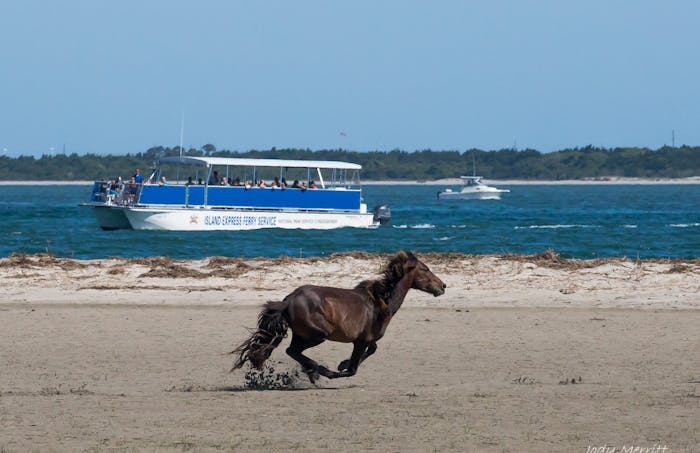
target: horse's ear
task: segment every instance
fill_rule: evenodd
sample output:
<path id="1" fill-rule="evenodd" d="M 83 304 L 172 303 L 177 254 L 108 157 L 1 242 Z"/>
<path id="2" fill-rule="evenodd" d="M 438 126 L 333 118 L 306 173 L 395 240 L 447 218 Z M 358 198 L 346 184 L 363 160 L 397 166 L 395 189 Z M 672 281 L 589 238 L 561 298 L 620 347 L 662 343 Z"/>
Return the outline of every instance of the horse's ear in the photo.
<path id="1" fill-rule="evenodd" d="M 416 256 L 411 252 L 403 251 L 401 251 L 404 270 L 408 271 L 414 268 L 418 265 L 418 260 Z"/>
<path id="2" fill-rule="evenodd" d="M 397 258 L 405 262 L 412 260 L 416 260 L 417 259 L 413 253 L 409 251 L 408 251 L 403 250 L 399 251 L 396 258 Z"/>

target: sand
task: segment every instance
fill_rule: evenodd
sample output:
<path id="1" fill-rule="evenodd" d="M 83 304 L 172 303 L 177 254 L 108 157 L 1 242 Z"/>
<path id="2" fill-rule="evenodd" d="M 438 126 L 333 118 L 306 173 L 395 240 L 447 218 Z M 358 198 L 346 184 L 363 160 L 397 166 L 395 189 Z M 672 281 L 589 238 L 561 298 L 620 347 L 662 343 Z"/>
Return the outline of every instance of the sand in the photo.
<path id="1" fill-rule="evenodd" d="M 438 298 L 412 290 L 379 344 L 378 352 L 364 363 L 354 377 L 310 384 L 303 376 L 277 390 L 260 389 L 260 378 L 246 377 L 245 369 L 229 373 L 233 358 L 228 352 L 245 339 L 263 301 L 282 298 L 296 286 L 307 283 L 350 287 L 362 279 L 375 277 L 388 257 L 354 252 L 323 258 L 238 259 L 216 258 L 194 261 L 112 259 L 88 261 L 17 255 L 0 260 L 0 327 L 0 451 L 431 451 L 592 451 L 603 446 L 621 451 L 633 447 L 672 451 L 700 451 L 700 351 L 700 261 L 563 260 L 551 253 L 528 257 L 427 254 L 419 255 L 448 286 L 446 294 Z M 331 368 L 350 354 L 350 345 L 328 342 L 307 353 Z M 271 356 L 274 374 L 294 378 L 298 366 L 283 353 L 288 339 Z"/>

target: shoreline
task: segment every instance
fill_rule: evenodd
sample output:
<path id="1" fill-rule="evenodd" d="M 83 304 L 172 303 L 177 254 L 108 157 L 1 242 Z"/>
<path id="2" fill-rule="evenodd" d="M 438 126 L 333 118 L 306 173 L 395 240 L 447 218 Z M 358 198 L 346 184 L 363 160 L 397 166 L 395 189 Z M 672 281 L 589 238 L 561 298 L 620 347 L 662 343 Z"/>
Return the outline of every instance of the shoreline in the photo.
<path id="1" fill-rule="evenodd" d="M 530 180 L 508 179 L 494 179 L 483 177 L 483 180 L 496 185 L 696 185 L 700 184 L 700 175 L 686 178 L 638 178 L 616 177 L 597 178 L 574 180 Z M 407 180 L 362 180 L 360 185 L 423 185 L 428 186 L 459 185 L 462 181 L 458 178 L 447 178 L 427 181 Z M 59 180 L 0 180 L 0 186 L 12 186 L 55 185 L 63 186 L 72 185 L 89 186 L 93 184 L 92 180 L 63 181 Z"/>
<path id="2" fill-rule="evenodd" d="M 494 179 L 482 177 L 482 181 L 486 182 L 493 185 L 695 185 L 700 184 L 700 177 L 678 178 L 636 178 L 614 177 L 603 179 L 559 180 L 530 180 L 508 179 Z M 417 181 L 413 180 L 405 181 L 376 180 L 362 181 L 362 185 L 420 185 L 431 186 L 454 185 L 461 185 L 461 180 L 458 178 L 448 178 L 439 180 L 425 181 Z"/>
<path id="3" fill-rule="evenodd" d="M 152 261 L 156 262 L 161 260 L 176 263 L 194 263 L 210 261 L 238 262 L 245 261 L 263 261 L 278 265 L 294 262 L 299 264 L 324 262 L 348 258 L 358 260 L 389 260 L 395 253 L 356 251 L 341 251 L 322 256 L 313 255 L 298 257 L 283 254 L 275 257 L 262 255 L 254 256 L 232 256 L 210 255 L 199 258 L 173 258 L 168 256 L 156 255 L 141 257 L 131 257 L 111 256 L 103 258 L 73 258 L 55 255 L 51 253 L 41 252 L 34 253 L 14 252 L 7 256 L 0 257 L 0 269 L 7 266 L 4 260 L 19 260 L 21 264 L 27 263 L 33 260 L 45 260 L 48 266 L 55 265 L 64 266 L 60 263 L 65 261 L 85 264 L 117 261 L 140 264 L 144 262 Z M 694 258 L 672 258 L 662 257 L 640 258 L 624 256 L 615 256 L 592 258 L 561 257 L 556 250 L 548 249 L 542 252 L 533 254 L 503 253 L 480 253 L 444 252 L 434 251 L 426 252 L 412 251 L 421 260 L 436 260 L 441 262 L 467 260 L 490 259 L 508 261 L 532 261 L 547 267 L 566 269 L 588 268 L 610 263 L 625 262 L 633 263 L 680 264 L 700 264 L 700 257 Z"/>
<path id="4" fill-rule="evenodd" d="M 197 260 L 178 260 L 162 257 L 135 259 L 116 258 L 85 260 L 52 257 L 48 255 L 14 255 L 0 260 L 0 277 L 6 297 L 0 305 L 65 305 L 194 306 L 257 306 L 268 300 L 281 300 L 295 288 L 307 284 L 352 288 L 362 280 L 378 278 L 382 268 L 393 255 L 356 252 L 332 255 L 324 258 L 241 258 L 213 257 Z M 635 260 L 615 258 L 591 260 L 563 259 L 554 253 L 534 255 L 462 255 L 446 253 L 418 253 L 417 257 L 447 284 L 447 293 L 439 299 L 414 290 L 407 306 L 467 310 L 471 308 L 606 308 L 667 310 L 700 309 L 700 300 L 694 296 L 700 292 L 700 260 Z"/>

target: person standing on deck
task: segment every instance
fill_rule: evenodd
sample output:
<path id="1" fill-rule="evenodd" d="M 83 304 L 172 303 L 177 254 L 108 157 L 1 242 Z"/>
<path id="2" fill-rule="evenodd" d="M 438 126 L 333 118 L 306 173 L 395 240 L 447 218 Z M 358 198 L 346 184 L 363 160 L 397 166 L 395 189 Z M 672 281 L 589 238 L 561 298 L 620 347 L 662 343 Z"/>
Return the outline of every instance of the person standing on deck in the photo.
<path id="1" fill-rule="evenodd" d="M 210 185 L 219 185 L 220 183 L 220 179 L 218 175 L 218 171 L 213 171 L 208 183 Z"/>
<path id="2" fill-rule="evenodd" d="M 133 177 L 136 184 L 142 184 L 143 182 L 143 176 L 138 168 L 136 168 Z"/>

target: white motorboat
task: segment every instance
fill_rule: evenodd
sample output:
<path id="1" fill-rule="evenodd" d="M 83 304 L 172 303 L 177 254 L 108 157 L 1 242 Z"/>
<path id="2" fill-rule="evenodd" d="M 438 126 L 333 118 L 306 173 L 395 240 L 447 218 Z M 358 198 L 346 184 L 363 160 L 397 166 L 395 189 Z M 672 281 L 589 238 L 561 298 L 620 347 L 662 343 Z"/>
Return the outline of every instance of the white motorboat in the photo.
<path id="1" fill-rule="evenodd" d="M 438 199 L 451 200 L 476 200 L 499 199 L 501 198 L 501 194 L 511 192 L 507 189 L 501 189 L 489 186 L 481 182 L 482 176 L 460 176 L 462 183 L 462 188 L 458 192 L 448 188 L 442 191 L 438 192 Z"/>

